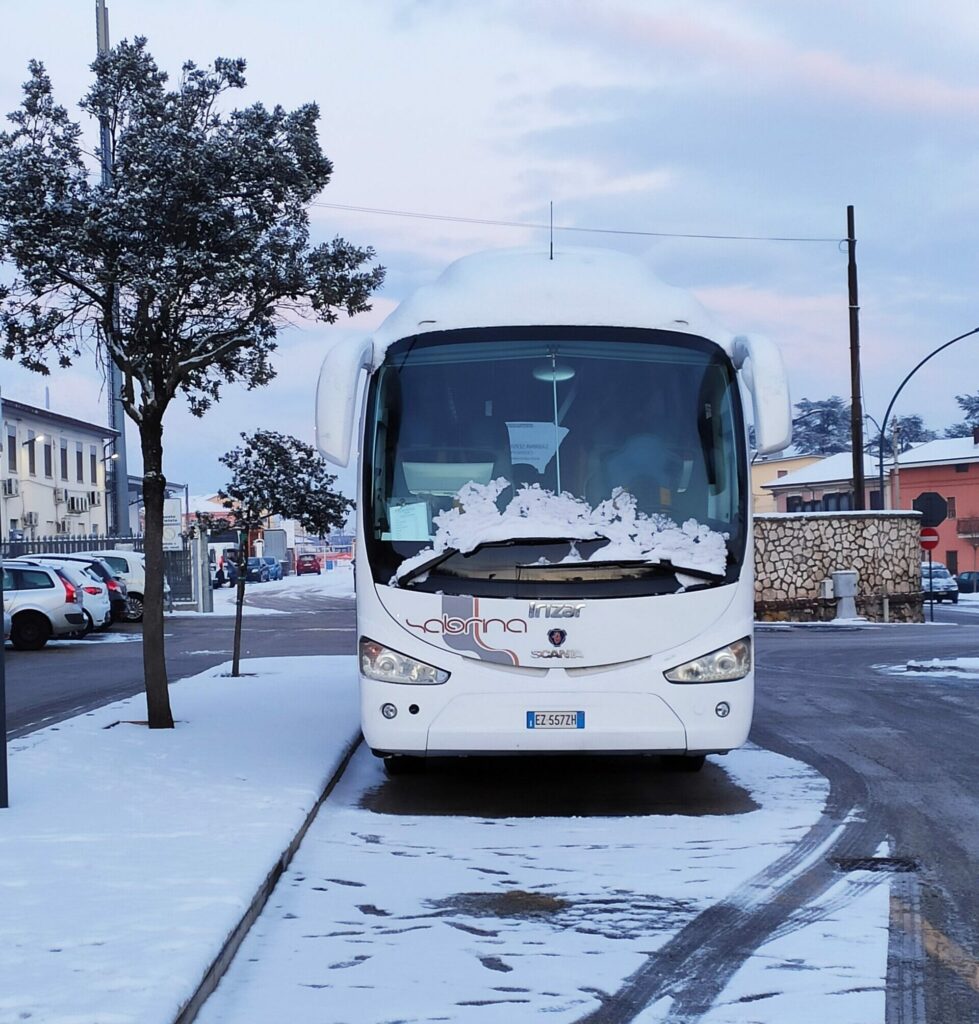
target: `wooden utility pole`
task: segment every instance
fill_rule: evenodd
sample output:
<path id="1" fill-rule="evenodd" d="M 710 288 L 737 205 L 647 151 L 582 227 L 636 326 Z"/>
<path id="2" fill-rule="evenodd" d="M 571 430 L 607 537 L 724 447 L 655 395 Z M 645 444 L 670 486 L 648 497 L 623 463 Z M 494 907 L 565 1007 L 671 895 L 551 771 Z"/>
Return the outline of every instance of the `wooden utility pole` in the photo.
<path id="1" fill-rule="evenodd" d="M 859 343 L 859 313 L 854 222 L 854 206 L 848 205 L 847 211 L 848 281 L 851 388 L 851 436 L 853 479 L 853 508 L 862 511 L 865 507 L 864 453 L 863 448 L 863 423 Z M 883 493 L 880 500 L 883 507 Z"/>

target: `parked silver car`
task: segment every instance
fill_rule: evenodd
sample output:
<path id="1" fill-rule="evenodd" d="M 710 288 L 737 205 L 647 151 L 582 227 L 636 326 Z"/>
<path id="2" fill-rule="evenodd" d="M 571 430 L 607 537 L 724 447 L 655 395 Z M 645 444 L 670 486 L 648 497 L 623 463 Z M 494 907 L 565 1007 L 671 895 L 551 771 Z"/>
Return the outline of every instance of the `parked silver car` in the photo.
<path id="1" fill-rule="evenodd" d="M 11 616 L 10 638 L 14 648 L 21 650 L 38 650 L 50 639 L 70 636 L 84 630 L 86 624 L 81 590 L 54 566 L 9 560 L 2 565 L 2 583 L 5 609 Z"/>
<path id="2" fill-rule="evenodd" d="M 106 584 L 108 588 L 113 621 L 127 621 L 129 616 L 128 592 L 125 581 L 100 557 L 73 553 L 46 552 L 38 554 L 18 556 L 17 561 L 28 561 L 59 565 L 65 563 L 91 568 Z"/>
<path id="3" fill-rule="evenodd" d="M 928 600 L 932 599 L 937 602 L 947 600 L 953 603 L 958 603 L 959 589 L 955 578 L 950 573 L 944 564 L 932 562 L 929 569 L 929 562 L 922 562 L 922 588 Z"/>
<path id="4" fill-rule="evenodd" d="M 86 621 L 81 633 L 86 634 L 94 630 L 104 631 L 112 625 L 112 613 L 108 587 L 93 569 L 83 563 L 67 561 L 58 562 L 52 559 L 35 563 L 51 565 L 59 569 L 82 594 L 82 603 Z M 17 561 L 27 561 L 18 557 Z"/>

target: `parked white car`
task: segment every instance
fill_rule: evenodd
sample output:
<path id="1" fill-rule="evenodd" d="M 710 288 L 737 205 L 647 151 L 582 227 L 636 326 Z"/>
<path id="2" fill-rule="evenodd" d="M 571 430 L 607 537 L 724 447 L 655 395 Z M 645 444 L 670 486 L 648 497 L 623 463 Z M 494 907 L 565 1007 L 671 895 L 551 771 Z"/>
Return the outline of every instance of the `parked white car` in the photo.
<path id="1" fill-rule="evenodd" d="M 145 592 L 145 561 L 143 553 L 138 551 L 110 549 L 112 550 L 94 550 L 76 553 L 83 555 L 98 557 L 105 561 L 115 573 L 126 582 L 128 593 L 128 610 L 125 621 L 138 622 L 143 620 L 143 596 Z"/>

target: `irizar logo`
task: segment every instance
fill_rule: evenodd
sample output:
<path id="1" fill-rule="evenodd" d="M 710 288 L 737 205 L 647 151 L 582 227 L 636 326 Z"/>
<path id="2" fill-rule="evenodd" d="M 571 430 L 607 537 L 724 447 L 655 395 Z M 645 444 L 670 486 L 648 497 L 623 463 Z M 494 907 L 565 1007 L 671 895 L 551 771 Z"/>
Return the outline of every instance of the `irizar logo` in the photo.
<path id="1" fill-rule="evenodd" d="M 538 602 L 531 602 L 528 613 L 528 618 L 578 618 L 585 604 L 569 604 Z"/>

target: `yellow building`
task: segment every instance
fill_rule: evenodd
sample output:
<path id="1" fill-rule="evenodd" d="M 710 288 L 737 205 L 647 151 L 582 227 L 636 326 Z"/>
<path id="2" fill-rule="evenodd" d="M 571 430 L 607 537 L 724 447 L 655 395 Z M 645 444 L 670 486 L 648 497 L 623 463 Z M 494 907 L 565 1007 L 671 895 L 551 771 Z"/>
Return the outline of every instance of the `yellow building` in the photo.
<path id="1" fill-rule="evenodd" d="M 774 455 L 758 457 L 751 463 L 751 487 L 754 512 L 765 513 L 778 511 L 773 493 L 764 485 L 802 469 L 822 460 L 824 456 L 816 454 L 789 454 L 785 452 Z"/>

